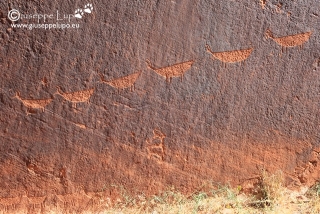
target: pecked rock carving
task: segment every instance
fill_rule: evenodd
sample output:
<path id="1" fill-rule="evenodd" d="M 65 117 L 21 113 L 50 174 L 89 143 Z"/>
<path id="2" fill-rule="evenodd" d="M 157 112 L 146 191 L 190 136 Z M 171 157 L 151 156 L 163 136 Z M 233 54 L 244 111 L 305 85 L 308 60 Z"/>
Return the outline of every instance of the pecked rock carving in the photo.
<path id="1" fill-rule="evenodd" d="M 134 89 L 134 85 L 137 79 L 138 79 L 142 72 L 140 71 L 135 73 L 122 77 L 109 81 L 105 80 L 103 75 L 102 74 L 100 75 L 101 79 L 102 82 L 106 83 L 111 86 L 118 89 L 123 89 L 131 87 L 130 88 L 132 92 Z"/>
<path id="2" fill-rule="evenodd" d="M 18 204 L 20 204 L 22 197 L 18 196 L 16 197 L 0 198 L 0 203 L 3 207 L 5 211 L 8 211 L 10 209 L 15 209 Z"/>
<path id="3" fill-rule="evenodd" d="M 80 7 L 67 1 L 58 0 L 41 4 L 36 1 L 13 1 L 1 4 L 0 71 L 0 178 L 0 213 L 35 213 L 57 208 L 58 213 L 93 212 L 106 204 L 105 198 L 109 197 L 112 203 L 118 198 L 117 191 L 103 187 L 113 184 L 124 187 L 132 195 L 138 192 L 150 196 L 166 190 L 169 185 L 188 195 L 194 192 L 201 184 L 212 181 L 237 187 L 243 181 L 256 175 L 261 167 L 271 171 L 281 170 L 285 173 L 288 186 L 292 182 L 310 186 L 320 179 L 319 156 L 311 151 L 319 145 L 320 53 L 320 42 L 314 30 L 319 28 L 318 0 L 300 1 L 280 1 L 257 0 L 249 2 L 235 0 L 193 1 L 94 1 L 95 11 L 88 6 L 83 18 L 73 20 L 80 24 L 80 29 L 13 29 L 7 15 L 11 8 L 19 9 L 20 14 L 30 14 L 34 11 L 54 12 L 50 8 L 61 11 L 61 16 Z M 266 27 L 299 34 L 274 35 L 270 30 L 266 32 Z M 276 57 L 275 51 L 288 48 L 293 52 L 280 58 Z M 26 189 L 33 191 L 29 196 L 46 197 L 29 199 L 24 196 L 16 197 Z M 84 194 L 76 195 L 80 187 L 93 195 L 91 199 Z M 27 114 L 37 112 L 26 118 L 20 111 L 21 107 L 28 110 Z M 113 78 L 107 78 L 106 72 L 100 78 L 95 74 L 108 71 Z M 136 92 L 117 94 L 111 92 L 120 91 L 129 92 L 130 88 Z M 35 96 L 40 89 L 49 95 Z M 23 19 L 23 23 L 34 23 L 32 19 Z M 188 82 L 179 82 L 183 77 L 188 77 Z M 296 50 L 306 44 L 309 49 Z M 223 64 L 227 69 L 219 69 L 219 64 Z M 35 162 L 25 162 L 26 157 Z M 87 106 L 80 109 L 71 106 Z M 176 84 L 165 84 L 171 80 Z"/>
<path id="4" fill-rule="evenodd" d="M 153 136 L 151 139 L 147 140 L 147 150 L 148 156 L 149 158 L 153 157 L 157 159 L 162 161 L 164 159 L 165 153 L 164 138 L 166 137 L 160 130 L 156 129 L 154 130 L 153 131 Z"/>
<path id="5" fill-rule="evenodd" d="M 29 109 L 39 109 L 43 111 L 44 111 L 46 106 L 51 103 L 53 99 L 24 99 L 20 96 L 20 92 L 17 92 L 14 98 L 16 98 L 22 102 L 24 106 L 25 106 Z"/>
<path id="6" fill-rule="evenodd" d="M 44 207 L 44 203 L 47 197 L 48 196 L 44 196 L 40 197 L 27 197 L 29 205 L 30 204 L 34 209 L 37 206 Z"/>
<path id="7" fill-rule="evenodd" d="M 181 81 L 183 78 L 183 76 L 185 72 L 191 68 L 194 62 L 193 60 L 184 62 L 161 68 L 155 68 L 148 59 L 146 62 L 149 69 L 151 69 L 161 76 L 165 78 L 166 78 L 166 80 L 170 82 L 173 76 L 174 77 L 181 77 Z"/>
<path id="8" fill-rule="evenodd" d="M 69 92 L 67 93 L 62 91 L 60 87 L 58 87 L 56 94 L 58 94 L 62 96 L 62 97 L 68 101 L 72 102 L 73 106 L 76 106 L 77 103 L 87 102 L 88 103 L 90 98 L 92 95 L 94 91 L 94 89 L 82 90 L 83 91 Z"/>
<path id="9" fill-rule="evenodd" d="M 268 29 L 266 32 L 266 36 L 269 38 L 270 38 L 276 42 L 278 44 L 284 47 L 293 47 L 298 46 L 302 47 L 303 44 L 309 40 L 312 33 L 311 32 L 307 32 L 298 34 L 285 36 L 281 37 L 275 37 L 272 32 Z"/>
<path id="10" fill-rule="evenodd" d="M 207 46 L 207 51 L 212 54 L 212 57 L 221 61 L 224 63 L 234 63 L 243 61 L 247 59 L 251 54 L 253 50 L 253 48 L 244 49 L 240 50 L 227 51 L 221 52 L 214 52 L 209 48 L 211 47 Z"/>

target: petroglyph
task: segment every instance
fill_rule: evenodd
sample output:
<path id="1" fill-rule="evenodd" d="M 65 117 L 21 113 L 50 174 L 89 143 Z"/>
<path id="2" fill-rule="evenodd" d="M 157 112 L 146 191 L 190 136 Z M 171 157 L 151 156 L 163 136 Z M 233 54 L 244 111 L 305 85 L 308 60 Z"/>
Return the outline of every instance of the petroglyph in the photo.
<path id="1" fill-rule="evenodd" d="M 62 202 L 64 206 L 75 206 L 75 202 L 77 198 L 76 199 L 75 195 L 71 194 L 68 194 L 64 195 L 56 195 L 57 199 L 61 202 Z"/>
<path id="2" fill-rule="evenodd" d="M 27 170 L 32 173 L 35 174 L 40 174 L 40 171 L 36 164 L 31 162 L 31 161 L 28 160 L 26 163 L 27 166 Z"/>
<path id="3" fill-rule="evenodd" d="M 184 73 L 191 68 L 194 62 L 193 60 L 188 61 L 176 64 L 166 67 L 160 68 L 156 68 L 151 64 L 149 60 L 146 60 L 147 66 L 161 76 L 165 77 L 167 81 L 169 81 L 170 82 L 172 77 L 181 77 L 181 81 L 182 80 Z"/>
<path id="4" fill-rule="evenodd" d="M 46 77 L 43 77 L 41 81 L 41 83 L 43 86 L 47 86 L 48 85 L 48 81 Z"/>
<path id="5" fill-rule="evenodd" d="M 220 52 L 213 52 L 207 44 L 207 51 L 212 54 L 213 58 L 215 58 L 225 63 L 234 63 L 243 61 L 247 59 L 251 54 L 253 50 L 253 48 L 250 48 L 241 50 L 237 50 Z"/>
<path id="6" fill-rule="evenodd" d="M 119 89 L 131 88 L 131 91 L 135 90 L 134 89 L 134 85 L 136 81 L 141 74 L 142 72 L 140 71 L 135 73 L 122 77 L 109 81 L 105 80 L 102 74 L 100 75 L 101 77 L 101 81 L 108 84 L 113 87 Z"/>
<path id="7" fill-rule="evenodd" d="M 152 138 L 147 140 L 146 142 L 147 144 L 147 148 L 148 158 L 154 157 L 155 158 L 162 161 L 164 158 L 165 152 L 164 139 L 166 136 L 159 130 L 155 129 L 154 131 L 153 129 L 153 136 Z"/>
<path id="8" fill-rule="evenodd" d="M 78 193 L 69 194 L 63 195 L 58 195 L 57 193 L 56 197 L 58 200 L 58 201 L 62 202 L 65 207 L 75 206 L 80 203 L 81 204 L 87 204 L 92 198 L 92 197 L 88 195 L 87 195 L 83 190 Z"/>
<path id="9" fill-rule="evenodd" d="M 266 32 L 266 36 L 269 38 L 270 38 L 283 47 L 291 47 L 300 46 L 302 49 L 302 45 L 309 40 L 310 36 L 311 36 L 312 32 L 307 32 L 299 34 L 292 35 L 280 37 L 275 37 L 272 32 L 268 29 Z"/>
<path id="10" fill-rule="evenodd" d="M 266 1 L 268 0 L 260 0 L 260 2 L 262 9 L 265 9 Z"/>
<path id="11" fill-rule="evenodd" d="M 20 92 L 17 92 L 14 98 L 16 98 L 22 102 L 24 106 L 25 106 L 30 109 L 42 109 L 40 110 L 44 111 L 45 107 L 52 102 L 53 99 L 24 99 L 20 96 Z"/>
<path id="12" fill-rule="evenodd" d="M 83 124 L 74 123 L 76 126 L 82 129 L 86 129 L 86 126 Z"/>
<path id="13" fill-rule="evenodd" d="M 15 209 L 16 205 L 18 205 L 21 201 L 21 199 L 22 197 L 17 196 L 19 197 L 4 198 L 0 198 L 0 204 L 4 207 L 5 211 L 8 211 L 10 208 Z"/>
<path id="14" fill-rule="evenodd" d="M 215 96 L 214 95 L 206 94 L 202 94 L 200 97 L 201 99 L 207 101 L 214 100 L 215 98 Z"/>
<path id="15" fill-rule="evenodd" d="M 29 205 L 30 205 L 34 208 L 38 205 L 40 205 L 40 207 L 44 207 L 44 203 L 46 199 L 46 196 L 41 196 L 43 197 L 27 197 L 27 199 L 29 203 Z"/>
<path id="16" fill-rule="evenodd" d="M 283 4 L 281 3 L 279 3 L 275 6 L 277 7 L 276 10 L 277 13 L 282 13 L 282 8 Z"/>
<path id="17" fill-rule="evenodd" d="M 58 89 L 56 93 L 57 94 L 61 95 L 62 97 L 68 101 L 72 102 L 74 107 L 75 107 L 77 103 L 86 102 L 88 103 L 89 101 L 89 99 L 92 95 L 94 91 L 94 89 L 91 89 L 79 91 L 67 93 L 61 91 L 60 87 L 57 87 Z"/>

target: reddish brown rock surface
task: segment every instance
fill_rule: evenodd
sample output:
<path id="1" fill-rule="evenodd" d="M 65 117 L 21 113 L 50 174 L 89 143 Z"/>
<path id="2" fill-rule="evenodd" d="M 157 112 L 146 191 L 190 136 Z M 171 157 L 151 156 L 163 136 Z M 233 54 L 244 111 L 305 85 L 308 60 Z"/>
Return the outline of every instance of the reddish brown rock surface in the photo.
<path id="1" fill-rule="evenodd" d="M 154 194 L 172 185 L 186 193 L 192 192 L 203 183 L 211 181 L 236 185 L 256 177 L 262 168 L 270 171 L 283 170 L 289 186 L 310 185 L 319 178 L 320 88 L 319 4 L 317 0 L 305 1 L 241 1 L 231 0 L 197 1 L 178 0 L 174 1 L 110 1 L 94 0 L 92 13 L 85 13 L 81 19 L 72 18 L 71 23 L 80 23 L 80 29 L 20 29 L 11 27 L 11 23 L 34 23 L 35 20 L 10 21 L 7 16 L 9 10 L 16 9 L 25 14 L 46 13 L 74 14 L 75 9 L 82 8 L 88 2 L 74 1 L 13 1 L 1 1 L 0 74 L 0 201 L 1 209 L 15 209 L 20 203 L 37 208 L 53 205 L 62 206 L 71 206 L 75 203 L 92 205 L 102 190 L 108 190 L 106 194 L 113 194 L 111 184 L 120 185 L 132 192 Z"/>

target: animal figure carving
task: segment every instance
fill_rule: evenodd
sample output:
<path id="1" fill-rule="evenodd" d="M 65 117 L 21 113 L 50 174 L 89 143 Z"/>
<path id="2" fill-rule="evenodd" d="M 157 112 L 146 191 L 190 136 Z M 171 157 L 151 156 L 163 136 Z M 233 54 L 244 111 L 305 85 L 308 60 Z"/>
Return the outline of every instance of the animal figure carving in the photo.
<path id="1" fill-rule="evenodd" d="M 165 77 L 167 81 L 171 82 L 172 77 L 181 77 L 181 79 L 182 79 L 185 72 L 191 68 L 194 62 L 193 60 L 180 63 L 165 67 L 161 68 L 156 68 L 151 64 L 149 60 L 147 60 L 147 66 L 161 76 Z"/>

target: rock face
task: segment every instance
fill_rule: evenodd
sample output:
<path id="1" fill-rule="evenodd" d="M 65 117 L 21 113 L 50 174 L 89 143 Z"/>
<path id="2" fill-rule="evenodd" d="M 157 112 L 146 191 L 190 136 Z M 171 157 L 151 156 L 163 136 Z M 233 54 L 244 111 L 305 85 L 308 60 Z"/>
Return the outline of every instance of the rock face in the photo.
<path id="1" fill-rule="evenodd" d="M 67 206 L 108 188 L 112 184 L 125 187 L 128 191 L 153 194 L 172 185 L 184 192 L 191 192 L 203 183 L 211 181 L 236 185 L 258 176 L 262 168 L 271 171 L 282 170 L 286 176 L 288 185 L 310 185 L 319 178 L 320 86 L 319 2 L 315 0 L 305 1 L 214 0 L 138 1 L 94 0 L 92 7 L 81 1 L 23 1 L 1 1 L 0 110 L 0 203 L 3 209 L 12 209 L 22 201 L 40 208 L 55 201 Z M 39 19 L 39 23 L 79 24 L 79 28 L 59 29 L 20 28 L 12 25 L 38 23 L 38 19 L 30 18 L 29 14 L 53 14 L 53 18 Z M 12 22 L 7 15 L 14 8 L 22 14 L 19 20 Z M 77 15 L 69 20 L 67 14 Z M 10 19 L 17 17 L 14 13 Z"/>

